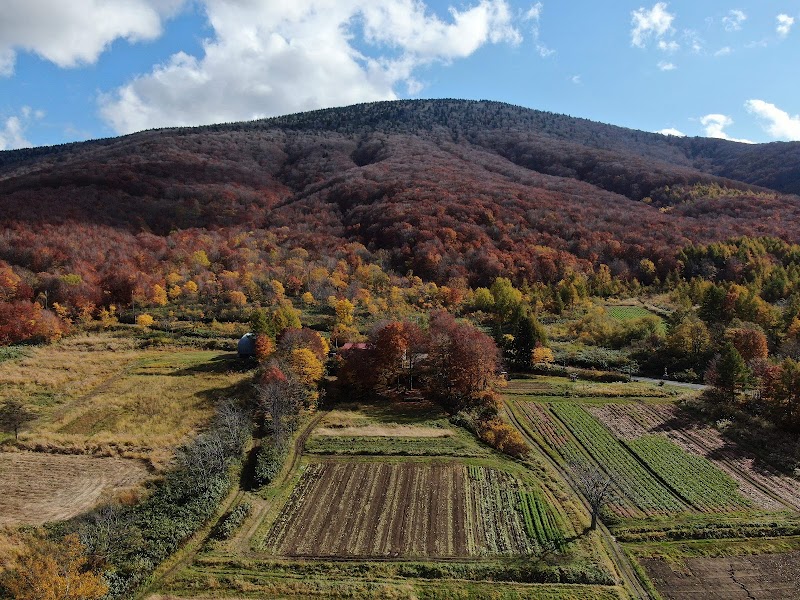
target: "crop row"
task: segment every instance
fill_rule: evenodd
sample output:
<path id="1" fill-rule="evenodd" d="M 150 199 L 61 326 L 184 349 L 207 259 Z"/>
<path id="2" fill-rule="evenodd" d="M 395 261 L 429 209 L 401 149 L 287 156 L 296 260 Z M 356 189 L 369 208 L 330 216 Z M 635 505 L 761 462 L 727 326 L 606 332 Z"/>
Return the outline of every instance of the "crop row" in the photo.
<path id="1" fill-rule="evenodd" d="M 507 473 L 494 469 L 478 467 L 484 473 L 476 477 L 470 472 L 470 484 L 467 489 L 473 505 L 476 509 L 477 528 L 484 533 L 486 547 L 485 552 L 490 555 L 531 554 L 538 549 L 537 537 L 529 535 L 519 503 L 518 496 L 522 486 L 518 479 Z"/>
<path id="2" fill-rule="evenodd" d="M 547 408 L 548 404 L 542 404 L 535 402 L 507 401 L 508 405 L 523 423 L 528 434 L 535 438 L 540 445 L 558 462 L 567 463 L 595 463 L 594 459 L 583 450 L 580 445 L 564 426 Z M 609 506 L 614 512 L 623 517 L 642 517 L 643 513 L 628 500 L 621 488 L 617 485 Z"/>
<path id="3" fill-rule="evenodd" d="M 588 409 L 610 429 L 622 438 L 630 440 L 649 433 L 656 433 L 670 440 L 691 455 L 709 459 L 712 465 L 732 478 L 738 485 L 738 491 L 755 505 L 763 509 L 774 510 L 784 508 L 784 503 L 800 509 L 800 483 L 795 479 L 773 472 L 762 464 L 755 466 L 755 456 L 728 443 L 719 431 L 709 426 L 685 427 L 674 406 L 666 404 L 610 404 L 599 407 L 592 407 Z M 781 497 L 782 502 L 776 501 L 775 496 Z"/>
<path id="4" fill-rule="evenodd" d="M 568 403 L 553 403 L 551 409 L 601 466 L 608 472 L 628 498 L 639 508 L 646 512 L 653 513 L 679 512 L 685 510 L 685 506 L 643 466 L 635 458 L 604 426 L 579 406 Z"/>
<path id="5" fill-rule="evenodd" d="M 738 493 L 736 482 L 703 457 L 687 453 L 671 441 L 659 435 L 649 435 L 627 442 L 627 446 L 634 453 L 688 502 L 704 512 L 715 512 L 748 507 L 749 503 Z"/>
<path id="6" fill-rule="evenodd" d="M 540 546 L 547 548 L 551 547 L 560 548 L 564 543 L 564 526 L 559 516 L 548 503 L 540 489 L 536 489 L 532 491 L 519 491 L 520 504 L 529 536 L 536 539 Z"/>

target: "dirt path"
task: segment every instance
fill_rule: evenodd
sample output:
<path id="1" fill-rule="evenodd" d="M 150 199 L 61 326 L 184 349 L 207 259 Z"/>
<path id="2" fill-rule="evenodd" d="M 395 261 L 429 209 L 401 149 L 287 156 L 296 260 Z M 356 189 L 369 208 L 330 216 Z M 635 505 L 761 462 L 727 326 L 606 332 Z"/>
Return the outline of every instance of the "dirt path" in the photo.
<path id="1" fill-rule="evenodd" d="M 652 598 L 640 581 L 628 557 L 614 537 L 602 522 L 598 522 L 598 530 L 602 535 L 605 543 L 610 552 L 612 559 L 620 575 L 627 590 L 641 600 L 648 600 Z M 541 447 L 535 440 L 528 435 L 525 429 L 519 421 L 511 408 L 504 401 L 505 413 L 511 423 L 531 446 L 541 449 L 540 455 L 560 477 L 563 481 L 567 482 L 581 502 L 588 513 L 590 513 L 590 508 L 586 500 L 577 490 L 567 472 L 548 455 L 546 449 Z"/>
<path id="2" fill-rule="evenodd" d="M 221 517 L 232 507 L 246 499 L 253 505 L 253 510 L 238 534 L 232 541 L 233 548 L 245 554 L 249 551 L 252 538 L 256 533 L 272 503 L 242 489 L 236 484 L 220 505 L 214 517 L 193 535 L 176 554 L 160 566 L 152 576 L 150 584 L 136 594 L 135 599 L 148 598 L 162 586 L 192 564 L 212 529 Z M 288 461 L 288 467 L 284 467 L 283 473 L 278 485 L 282 486 L 286 484 L 299 466 L 305 444 L 311 432 L 327 413 L 320 411 L 305 424 L 296 437 Z"/>

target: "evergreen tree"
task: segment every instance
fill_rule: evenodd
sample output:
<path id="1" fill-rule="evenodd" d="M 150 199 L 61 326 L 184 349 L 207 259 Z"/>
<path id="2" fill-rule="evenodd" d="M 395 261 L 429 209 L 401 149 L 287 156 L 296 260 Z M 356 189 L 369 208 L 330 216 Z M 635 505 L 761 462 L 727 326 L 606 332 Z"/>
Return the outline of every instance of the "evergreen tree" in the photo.
<path id="1" fill-rule="evenodd" d="M 744 360 L 732 342 L 726 342 L 715 365 L 714 386 L 723 393 L 725 397 L 733 401 L 736 397 L 736 393 L 743 385 L 747 383 L 750 373 Z"/>
<path id="2" fill-rule="evenodd" d="M 541 324 L 533 313 L 529 311 L 526 316 L 519 319 L 514 333 L 513 352 L 512 362 L 515 368 L 519 370 L 529 370 L 532 366 L 532 353 L 537 344 L 546 348 L 548 344 L 546 332 Z"/>

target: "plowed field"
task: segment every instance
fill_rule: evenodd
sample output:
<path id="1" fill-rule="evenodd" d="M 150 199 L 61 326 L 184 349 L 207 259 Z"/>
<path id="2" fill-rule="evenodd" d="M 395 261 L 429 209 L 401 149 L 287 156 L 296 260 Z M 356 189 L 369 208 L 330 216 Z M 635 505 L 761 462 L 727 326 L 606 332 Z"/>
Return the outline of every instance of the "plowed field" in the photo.
<path id="1" fill-rule="evenodd" d="M 272 552 L 285 556 L 406 557 L 454 557 L 528 554 L 536 549 L 536 542 L 528 535 L 519 499 L 522 484 L 511 475 L 494 469 L 472 468 L 456 463 L 429 464 L 419 463 L 392 464 L 377 462 L 323 462 L 310 464 L 267 537 L 266 545 Z"/>
<path id="2" fill-rule="evenodd" d="M 800 568 L 800 551 L 786 554 L 775 554 L 722 558 L 687 558 L 684 569 L 673 570 L 668 563 L 660 559 L 642 559 L 641 561 L 663 598 L 673 600 L 692 600 L 700 598 L 707 600 L 735 600 L 739 599 L 778 600 L 796 600 L 799 594 Z"/>
<path id="3" fill-rule="evenodd" d="M 137 486 L 149 475 L 141 461 L 124 459 L 22 452 L 18 453 L 0 453 L 0 525 L 38 524 L 68 519 L 90 509 L 116 490 Z"/>

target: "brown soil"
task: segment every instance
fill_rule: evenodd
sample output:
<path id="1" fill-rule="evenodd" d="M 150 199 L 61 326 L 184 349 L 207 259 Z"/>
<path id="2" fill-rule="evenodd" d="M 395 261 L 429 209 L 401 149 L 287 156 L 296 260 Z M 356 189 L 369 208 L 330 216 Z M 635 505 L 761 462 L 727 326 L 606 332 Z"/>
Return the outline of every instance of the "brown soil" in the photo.
<path id="1" fill-rule="evenodd" d="M 360 437 L 380 437 L 403 438 L 433 438 L 448 437 L 452 436 L 454 432 L 449 429 L 431 427 L 396 425 L 368 425 L 364 426 L 356 426 L 336 428 L 330 428 L 324 427 L 316 429 L 312 435 L 319 436 Z"/>
<path id="2" fill-rule="evenodd" d="M 391 464 L 385 463 L 345 463 L 332 461 L 310 466 L 267 537 L 266 545 L 279 555 L 313 557 L 459 557 L 496 553 L 497 545 L 485 535 L 511 540 L 501 544 L 499 550 L 504 554 L 521 554 L 528 550 L 527 539 L 520 529 L 522 523 L 512 506 L 504 507 L 503 514 L 483 515 L 481 500 L 484 490 L 467 476 L 465 466 L 455 463 L 428 464 L 420 463 Z M 487 532 L 483 520 L 501 519 L 495 527 L 509 531 Z"/>
<path id="3" fill-rule="evenodd" d="M 800 595 L 800 552 L 720 558 L 693 558 L 685 560 L 685 570 L 675 571 L 663 559 L 641 559 L 642 564 L 663 598 L 671 600 L 735 600 L 739 599 L 776 600 L 796 600 Z"/>
<path id="4" fill-rule="evenodd" d="M 143 462 L 118 458 L 99 458 L 75 455 L 60 455 L 26 452 L 0 452 L 0 525 L 41 524 L 46 522 L 65 520 L 89 510 L 105 499 L 112 497 L 114 493 L 140 485 L 149 476 Z"/>

